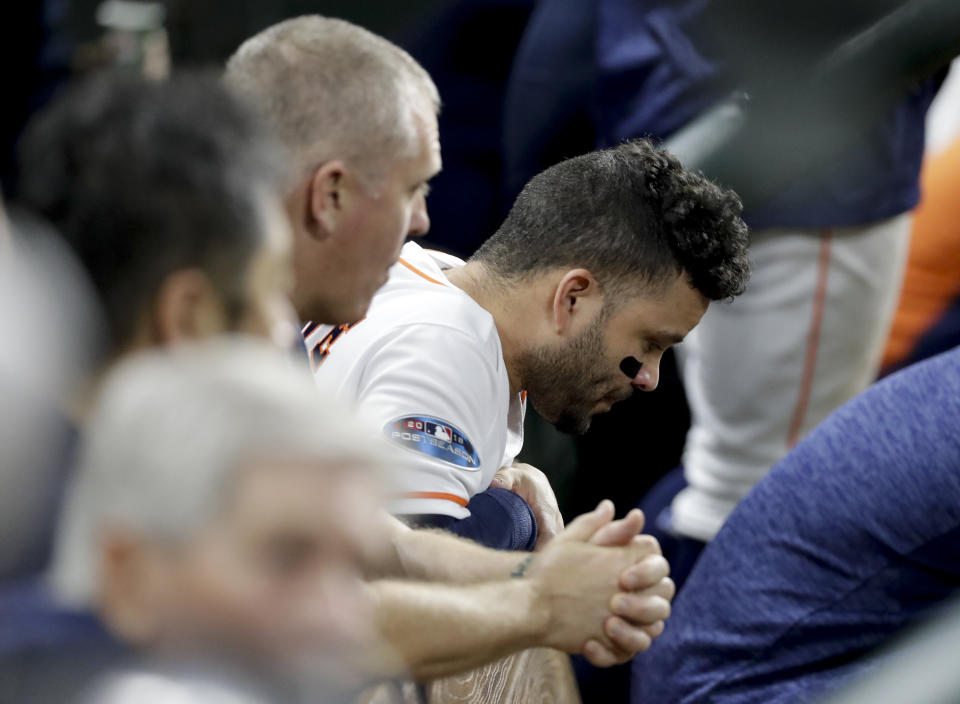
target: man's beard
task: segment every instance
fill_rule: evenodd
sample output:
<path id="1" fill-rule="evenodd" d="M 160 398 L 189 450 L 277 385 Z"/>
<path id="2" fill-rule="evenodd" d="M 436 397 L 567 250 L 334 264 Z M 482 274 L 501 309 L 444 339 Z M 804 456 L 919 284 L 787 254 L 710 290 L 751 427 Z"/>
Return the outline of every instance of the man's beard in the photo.
<path id="1" fill-rule="evenodd" d="M 518 364 L 531 404 L 539 414 L 563 433 L 581 435 L 589 429 L 591 422 L 591 411 L 599 400 L 598 389 L 611 381 L 608 375 L 601 373 L 605 366 L 605 339 L 603 326 L 606 316 L 601 313 L 579 336 L 561 348 L 544 346 L 524 351 Z"/>

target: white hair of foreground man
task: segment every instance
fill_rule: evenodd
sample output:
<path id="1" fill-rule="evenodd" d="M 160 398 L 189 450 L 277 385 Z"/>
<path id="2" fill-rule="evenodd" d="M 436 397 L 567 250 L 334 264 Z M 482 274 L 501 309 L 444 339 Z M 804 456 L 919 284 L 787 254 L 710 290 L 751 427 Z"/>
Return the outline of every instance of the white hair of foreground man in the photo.
<path id="1" fill-rule="evenodd" d="M 350 409 L 322 394 L 307 369 L 263 341 L 237 337 L 147 353 L 120 364 L 108 377 L 86 433 L 76 474 L 68 491 L 58 527 L 50 584 L 59 602 L 84 608 L 94 605 L 100 588 L 98 576 L 99 542 L 105 528 L 129 529 L 150 539 L 184 541 L 214 518 L 229 492 L 231 479 L 244 467 L 256 462 L 307 461 L 323 472 L 325 466 L 350 464 L 360 471 L 382 468 L 386 451 Z"/>
<path id="2" fill-rule="evenodd" d="M 226 83 L 250 101 L 259 110 L 293 159 L 296 181 L 324 162 L 339 158 L 356 167 L 371 185 L 385 175 L 386 166 L 399 157 L 414 156 L 417 142 L 414 113 L 418 110 L 439 111 L 439 94 L 429 74 L 405 51 L 383 38 L 346 21 L 312 14 L 287 20 L 266 29 L 244 42 L 229 60 L 226 67 Z"/>

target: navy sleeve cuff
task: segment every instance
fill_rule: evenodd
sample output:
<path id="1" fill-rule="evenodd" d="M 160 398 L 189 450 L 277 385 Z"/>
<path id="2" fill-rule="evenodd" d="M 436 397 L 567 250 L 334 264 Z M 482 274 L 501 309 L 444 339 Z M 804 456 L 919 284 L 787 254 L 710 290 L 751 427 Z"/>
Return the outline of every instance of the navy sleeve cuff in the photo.
<path id="1" fill-rule="evenodd" d="M 426 514 L 404 517 L 414 527 L 432 527 L 439 528 L 495 549 L 527 551 L 533 550 L 537 539 L 537 526 L 531 507 L 518 495 L 503 488 L 490 488 L 474 496 L 466 506 L 472 514 L 463 520 L 444 515 Z"/>

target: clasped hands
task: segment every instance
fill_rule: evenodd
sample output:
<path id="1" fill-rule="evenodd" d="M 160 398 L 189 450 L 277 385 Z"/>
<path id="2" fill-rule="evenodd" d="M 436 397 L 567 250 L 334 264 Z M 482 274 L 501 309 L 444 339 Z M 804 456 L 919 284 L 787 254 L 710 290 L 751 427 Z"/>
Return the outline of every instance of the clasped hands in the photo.
<path id="1" fill-rule="evenodd" d="M 516 464 L 499 470 L 492 484 L 516 492 L 530 505 L 538 522 L 539 536 L 536 555 L 525 574 L 533 583 L 538 597 L 537 603 L 544 609 L 545 640 L 551 646 L 571 653 L 580 652 L 595 666 L 606 667 L 625 662 L 650 647 L 652 640 L 662 634 L 675 590 L 666 561 L 655 538 L 639 534 L 645 524 L 643 514 L 635 508 L 621 520 L 613 520 L 615 506 L 608 500 L 602 501 L 594 511 L 579 516 L 565 529 L 552 489 L 543 473 L 529 465 Z"/>

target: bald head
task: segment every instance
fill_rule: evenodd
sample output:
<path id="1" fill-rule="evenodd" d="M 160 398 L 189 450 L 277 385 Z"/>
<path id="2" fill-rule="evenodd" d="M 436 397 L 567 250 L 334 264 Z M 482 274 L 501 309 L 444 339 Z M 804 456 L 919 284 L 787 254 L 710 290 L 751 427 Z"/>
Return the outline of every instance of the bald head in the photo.
<path id="1" fill-rule="evenodd" d="M 438 90 L 425 70 L 406 52 L 390 42 L 362 28 L 342 20 L 314 15 L 289 19 L 263 31 L 244 42 L 227 63 L 226 76 L 228 83 L 258 106 L 292 156 L 291 185 L 322 163 L 338 158 L 373 180 L 383 175 L 393 159 L 409 157 L 416 148 L 416 115 L 424 112 L 435 115 L 439 108 Z"/>

